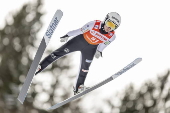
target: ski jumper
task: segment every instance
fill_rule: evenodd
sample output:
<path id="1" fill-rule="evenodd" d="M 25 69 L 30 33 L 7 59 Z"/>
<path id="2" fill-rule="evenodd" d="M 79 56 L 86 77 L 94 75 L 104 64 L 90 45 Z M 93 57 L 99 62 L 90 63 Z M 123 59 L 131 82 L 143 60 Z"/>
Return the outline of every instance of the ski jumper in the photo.
<path id="1" fill-rule="evenodd" d="M 76 82 L 74 87 L 76 92 L 77 92 L 79 86 L 85 83 L 86 76 L 89 70 L 89 68 L 91 64 L 96 51 L 96 50 L 102 52 L 106 46 L 107 47 L 116 37 L 114 31 L 104 34 L 100 33 L 100 29 L 102 24 L 102 21 L 97 20 L 93 21 L 92 21 L 86 24 L 81 28 L 76 30 L 71 31 L 66 34 L 69 36 L 74 36 L 74 37 L 58 49 L 54 51 L 43 60 L 40 62 L 41 70 L 39 70 L 36 74 L 40 72 L 44 69 L 50 64 L 61 57 L 62 57 L 72 52 L 76 51 L 80 51 L 81 53 L 81 61 L 79 73 L 77 76 Z"/>

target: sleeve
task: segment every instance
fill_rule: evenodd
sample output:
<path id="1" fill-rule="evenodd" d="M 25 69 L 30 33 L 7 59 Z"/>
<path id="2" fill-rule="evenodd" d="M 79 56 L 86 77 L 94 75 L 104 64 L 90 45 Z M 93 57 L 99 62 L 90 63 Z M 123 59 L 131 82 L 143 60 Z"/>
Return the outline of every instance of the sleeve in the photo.
<path id="1" fill-rule="evenodd" d="M 83 33 L 88 31 L 93 28 L 95 21 L 90 21 L 92 22 L 89 22 L 82 27 L 78 29 L 71 31 L 66 34 L 69 36 L 76 36 L 80 34 L 84 34 Z"/>
<path id="2" fill-rule="evenodd" d="M 102 52 L 109 44 L 115 40 L 116 36 L 115 33 L 109 40 L 105 42 L 98 45 L 97 50 L 97 51 Z"/>

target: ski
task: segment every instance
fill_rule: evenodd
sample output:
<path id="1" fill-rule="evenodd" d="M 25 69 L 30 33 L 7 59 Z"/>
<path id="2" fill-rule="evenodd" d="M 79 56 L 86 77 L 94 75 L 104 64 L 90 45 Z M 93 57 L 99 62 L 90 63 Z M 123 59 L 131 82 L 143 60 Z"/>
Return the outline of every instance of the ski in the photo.
<path id="1" fill-rule="evenodd" d="M 27 93 L 28 90 L 32 82 L 32 80 L 34 76 L 36 70 L 43 54 L 50 40 L 50 39 L 52 36 L 57 26 L 63 15 L 63 12 L 61 10 L 57 10 L 54 15 L 50 23 L 44 36 L 43 37 L 43 38 L 39 46 L 36 54 L 34 59 L 28 72 L 27 75 L 26 79 L 21 89 L 20 93 L 18 97 L 18 100 L 23 104 L 24 101 L 26 97 Z"/>
<path id="2" fill-rule="evenodd" d="M 143 59 L 141 58 L 136 58 L 136 59 L 121 70 L 119 71 L 115 74 L 101 82 L 86 90 L 76 95 L 65 100 L 60 103 L 55 104 L 55 105 L 48 109 L 48 110 L 52 110 L 60 107 L 63 105 L 67 104 L 69 102 L 79 98 L 84 95 L 96 89 L 109 82 L 113 80 L 125 72 L 133 67 L 137 64 Z"/>

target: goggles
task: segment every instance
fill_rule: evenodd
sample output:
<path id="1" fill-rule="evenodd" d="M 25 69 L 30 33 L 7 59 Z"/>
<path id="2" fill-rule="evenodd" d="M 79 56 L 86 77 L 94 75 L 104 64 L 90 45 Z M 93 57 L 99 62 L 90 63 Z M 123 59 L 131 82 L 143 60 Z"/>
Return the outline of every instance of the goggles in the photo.
<path id="1" fill-rule="evenodd" d="M 109 20 L 105 22 L 105 24 L 106 26 L 111 28 L 111 30 L 113 30 L 117 28 L 117 25 L 111 21 Z"/>

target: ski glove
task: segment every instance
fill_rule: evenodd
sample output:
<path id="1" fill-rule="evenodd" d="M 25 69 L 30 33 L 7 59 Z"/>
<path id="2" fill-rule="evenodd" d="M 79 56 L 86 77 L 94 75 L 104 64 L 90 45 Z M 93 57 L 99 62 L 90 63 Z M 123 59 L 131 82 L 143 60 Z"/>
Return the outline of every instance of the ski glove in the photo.
<path id="1" fill-rule="evenodd" d="M 102 57 L 102 52 L 98 51 L 96 51 L 95 56 L 97 58 Z"/>
<path id="2" fill-rule="evenodd" d="M 68 40 L 69 36 L 67 34 L 61 37 L 60 38 L 60 42 L 66 42 Z"/>

